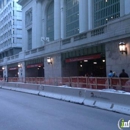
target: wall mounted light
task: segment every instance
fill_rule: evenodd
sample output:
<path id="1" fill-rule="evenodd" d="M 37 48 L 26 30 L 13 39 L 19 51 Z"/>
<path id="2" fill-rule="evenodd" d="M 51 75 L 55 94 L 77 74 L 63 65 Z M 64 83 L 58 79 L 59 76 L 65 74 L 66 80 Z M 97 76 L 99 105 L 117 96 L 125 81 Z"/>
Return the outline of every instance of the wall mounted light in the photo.
<path id="1" fill-rule="evenodd" d="M 51 57 L 47 57 L 47 62 L 48 64 L 52 64 L 52 58 Z"/>
<path id="2" fill-rule="evenodd" d="M 21 68 L 22 66 L 22 64 L 18 64 L 18 68 Z"/>
<path id="3" fill-rule="evenodd" d="M 105 62 L 104 58 L 102 61 L 103 62 Z"/>
<path id="4" fill-rule="evenodd" d="M 2 70 L 5 70 L 4 66 L 3 68 L 2 66 Z"/>
<path id="5" fill-rule="evenodd" d="M 127 54 L 127 50 L 126 45 L 124 42 L 120 42 L 119 45 L 119 50 L 123 55 L 123 53 Z"/>
<path id="6" fill-rule="evenodd" d="M 88 60 L 84 60 L 84 62 L 88 62 Z"/>
<path id="7" fill-rule="evenodd" d="M 83 67 L 82 63 L 80 66 L 81 67 Z"/>

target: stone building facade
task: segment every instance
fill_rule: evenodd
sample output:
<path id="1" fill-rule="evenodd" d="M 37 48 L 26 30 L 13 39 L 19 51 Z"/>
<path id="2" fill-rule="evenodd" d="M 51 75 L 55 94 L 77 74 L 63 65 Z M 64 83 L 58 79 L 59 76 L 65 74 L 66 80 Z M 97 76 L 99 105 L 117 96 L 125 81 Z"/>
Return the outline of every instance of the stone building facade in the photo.
<path id="1" fill-rule="evenodd" d="M 129 37 L 130 33 L 130 10 L 128 6 L 130 2 L 129 0 L 115 0 L 117 1 L 109 0 L 45 0 L 19 0 L 18 2 L 22 7 L 22 30 L 23 28 L 22 37 L 22 52 L 16 55 L 4 58 L 0 61 L 1 67 L 5 67 L 4 71 L 9 72 L 6 74 L 13 77 L 12 72 L 7 71 L 11 68 L 16 68 L 16 64 L 20 64 L 22 67 L 17 67 L 18 75 L 16 76 L 23 77 L 28 77 L 32 76 L 49 78 L 50 77 L 79 76 L 83 76 L 87 73 L 93 72 L 95 76 L 105 77 L 111 69 L 119 75 L 122 69 L 125 69 L 130 76 L 129 62 L 130 54 L 130 41 Z M 123 53 L 123 55 L 119 50 L 119 43 L 123 41 L 126 45 L 127 50 L 127 54 Z M 52 59 L 52 63 L 47 63 L 48 58 Z M 35 74 L 31 71 L 33 70 Z"/>

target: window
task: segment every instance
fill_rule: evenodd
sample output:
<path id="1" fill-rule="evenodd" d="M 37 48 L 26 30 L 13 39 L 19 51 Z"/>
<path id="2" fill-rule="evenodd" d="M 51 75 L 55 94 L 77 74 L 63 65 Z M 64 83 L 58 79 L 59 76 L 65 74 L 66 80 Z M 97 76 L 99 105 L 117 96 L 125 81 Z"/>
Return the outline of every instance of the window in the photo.
<path id="1" fill-rule="evenodd" d="M 51 2 L 51 3 L 48 8 L 47 11 L 47 37 L 49 37 L 49 40 L 52 41 L 54 40 L 54 2 Z"/>
<path id="2" fill-rule="evenodd" d="M 79 0 L 66 0 L 66 37 L 68 37 L 79 33 Z"/>
<path id="3" fill-rule="evenodd" d="M 97 27 L 105 24 L 109 21 L 114 19 L 120 17 L 120 0 L 107 0 L 107 2 L 104 0 L 94 0 L 94 27 Z"/>
<path id="4" fill-rule="evenodd" d="M 31 50 L 32 48 L 32 29 L 29 29 L 28 32 L 28 50 Z"/>
<path id="5" fill-rule="evenodd" d="M 27 12 L 26 10 L 25 17 L 25 25 L 28 26 L 32 24 L 32 8 L 30 8 Z"/>

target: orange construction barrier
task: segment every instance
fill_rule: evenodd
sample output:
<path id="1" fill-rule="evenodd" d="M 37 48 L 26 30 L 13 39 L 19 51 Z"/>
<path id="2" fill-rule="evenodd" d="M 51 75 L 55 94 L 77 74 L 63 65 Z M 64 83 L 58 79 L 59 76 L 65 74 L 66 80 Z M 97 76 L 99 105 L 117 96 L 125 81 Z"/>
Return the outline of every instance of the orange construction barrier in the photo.
<path id="1" fill-rule="evenodd" d="M 62 78 L 56 78 L 57 85 L 59 86 L 63 85 L 62 80 Z"/>
<path id="2" fill-rule="evenodd" d="M 89 88 L 94 89 L 98 89 L 113 88 L 117 90 L 123 90 L 129 92 L 130 92 L 130 79 L 128 78 L 118 78 L 114 77 L 116 78 L 99 77 L 66 77 L 52 78 L 48 78 L 44 79 L 43 77 L 27 77 L 23 78 L 13 77 L 9 77 L 8 80 L 8 82 L 20 82 L 31 83 L 42 84 L 55 85 L 59 86 L 60 85 L 67 85 L 72 87 Z M 2 77 L 1 80 L 3 79 Z"/>
<path id="3" fill-rule="evenodd" d="M 79 77 L 78 80 L 78 87 L 85 88 L 89 88 L 88 82 L 88 78 L 86 77 Z"/>
<path id="4" fill-rule="evenodd" d="M 70 82 L 70 78 L 68 77 L 63 77 L 62 80 L 62 85 L 66 85 L 71 86 Z"/>
<path id="5" fill-rule="evenodd" d="M 108 85 L 106 83 L 108 79 L 106 78 L 102 78 L 98 77 L 97 80 L 97 89 L 103 89 L 107 88 Z"/>
<path id="6" fill-rule="evenodd" d="M 89 77 L 88 80 L 88 82 L 89 88 L 96 89 L 97 89 L 97 78 L 93 77 Z"/>
<path id="7" fill-rule="evenodd" d="M 72 77 L 71 80 L 71 85 L 70 86 L 74 87 L 78 87 L 78 77 Z"/>

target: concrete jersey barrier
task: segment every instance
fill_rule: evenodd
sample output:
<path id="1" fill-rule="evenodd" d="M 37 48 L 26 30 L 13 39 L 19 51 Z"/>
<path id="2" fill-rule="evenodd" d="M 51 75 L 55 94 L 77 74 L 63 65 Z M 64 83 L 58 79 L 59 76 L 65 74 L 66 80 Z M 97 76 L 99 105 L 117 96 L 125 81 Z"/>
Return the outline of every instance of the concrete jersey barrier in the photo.
<path id="1" fill-rule="evenodd" d="M 85 95 L 85 90 L 81 89 L 73 88 L 62 87 L 50 86 L 45 85 L 44 87 L 43 85 L 43 89 L 40 91 L 39 95 L 46 96 L 46 97 L 50 97 L 58 99 L 72 102 L 79 103 L 83 103 Z"/>
<path id="2" fill-rule="evenodd" d="M 130 115 L 130 93 L 121 93 L 114 91 L 116 92 L 109 92 L 101 90 L 86 89 L 78 88 L 65 87 L 48 85 L 38 85 L 34 84 L 12 83 L 7 83 L 1 82 L 0 85 L 0 87 L 13 90 L 18 91 L 35 94 L 47 97 L 55 98 L 56 99 L 78 103 L 93 107 L 96 107 L 112 111 L 128 114 Z"/>
<path id="3" fill-rule="evenodd" d="M 101 90 L 86 90 L 85 96 L 84 105 L 95 107 L 96 107 L 112 111 L 120 112 L 121 113 L 130 114 L 130 94 L 125 93 L 109 92 L 105 92 Z"/>

